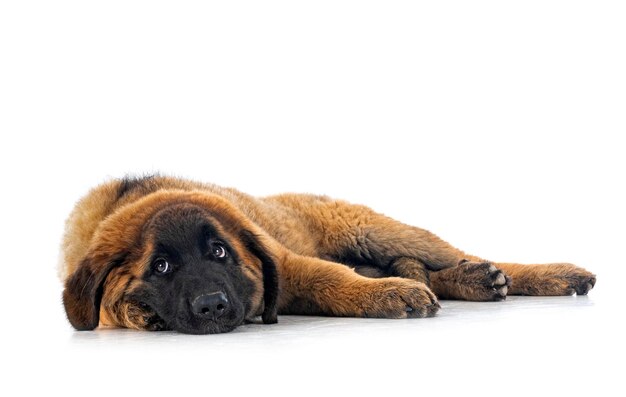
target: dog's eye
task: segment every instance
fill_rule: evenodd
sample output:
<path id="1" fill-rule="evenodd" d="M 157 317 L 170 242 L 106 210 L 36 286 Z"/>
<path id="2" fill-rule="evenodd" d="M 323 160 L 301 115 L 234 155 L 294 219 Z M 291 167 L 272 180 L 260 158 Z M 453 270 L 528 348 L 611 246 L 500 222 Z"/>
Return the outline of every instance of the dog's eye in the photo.
<path id="1" fill-rule="evenodd" d="M 154 271 L 158 274 L 163 274 L 167 273 L 171 271 L 171 267 L 169 263 L 163 258 L 157 258 L 153 263 L 153 267 Z"/>
<path id="2" fill-rule="evenodd" d="M 227 256 L 227 252 L 225 248 L 222 244 L 218 243 L 213 243 L 211 247 L 212 254 L 217 258 L 224 258 Z"/>

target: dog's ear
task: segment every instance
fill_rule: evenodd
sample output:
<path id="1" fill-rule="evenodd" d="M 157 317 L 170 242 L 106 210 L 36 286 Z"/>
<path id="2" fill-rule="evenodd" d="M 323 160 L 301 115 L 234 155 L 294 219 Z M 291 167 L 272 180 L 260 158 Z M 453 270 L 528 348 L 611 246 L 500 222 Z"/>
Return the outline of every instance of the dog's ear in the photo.
<path id="1" fill-rule="evenodd" d="M 264 310 L 262 314 L 262 319 L 265 324 L 270 324 L 277 323 L 277 315 L 278 303 L 279 285 L 277 268 L 274 259 L 269 251 L 252 232 L 244 230 L 241 234 L 240 238 L 248 250 L 260 260 L 262 264 L 262 269 L 264 289 Z"/>
<path id="2" fill-rule="evenodd" d="M 78 330 L 93 330 L 98 326 L 99 322 L 100 303 L 102 298 L 103 290 L 103 285 L 108 275 L 115 267 L 121 265 L 122 259 L 100 259 L 88 256 L 81 263 L 76 271 L 66 280 L 65 287 L 63 294 L 63 301 L 67 316 L 69 321 L 74 328 Z"/>

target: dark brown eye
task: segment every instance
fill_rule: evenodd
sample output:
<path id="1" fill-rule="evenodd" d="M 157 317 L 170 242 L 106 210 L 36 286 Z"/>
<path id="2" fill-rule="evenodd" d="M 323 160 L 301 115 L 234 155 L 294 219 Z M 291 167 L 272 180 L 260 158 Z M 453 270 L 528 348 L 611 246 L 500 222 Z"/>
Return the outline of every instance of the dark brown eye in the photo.
<path id="1" fill-rule="evenodd" d="M 153 263 L 153 268 L 156 274 L 163 274 L 167 273 L 171 271 L 171 267 L 169 263 L 163 258 L 157 258 Z"/>
<path id="2" fill-rule="evenodd" d="M 213 256 L 217 258 L 224 258 L 227 256 L 227 252 L 225 248 L 222 244 L 218 243 L 214 243 L 211 248 Z"/>

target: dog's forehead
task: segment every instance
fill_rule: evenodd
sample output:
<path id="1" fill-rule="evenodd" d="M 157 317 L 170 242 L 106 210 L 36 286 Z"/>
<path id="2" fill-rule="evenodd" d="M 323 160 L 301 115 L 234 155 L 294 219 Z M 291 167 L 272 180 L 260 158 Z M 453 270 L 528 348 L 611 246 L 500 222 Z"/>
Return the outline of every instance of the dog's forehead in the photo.
<path id="1" fill-rule="evenodd" d="M 206 209 L 196 205 L 190 204 L 175 204 L 162 209 L 154 215 L 147 225 L 147 233 L 152 240 L 158 244 L 183 245 L 195 243 L 195 239 L 202 236 L 207 237 L 211 236 L 218 237 L 223 235 L 222 228 L 218 220 L 213 217 Z"/>

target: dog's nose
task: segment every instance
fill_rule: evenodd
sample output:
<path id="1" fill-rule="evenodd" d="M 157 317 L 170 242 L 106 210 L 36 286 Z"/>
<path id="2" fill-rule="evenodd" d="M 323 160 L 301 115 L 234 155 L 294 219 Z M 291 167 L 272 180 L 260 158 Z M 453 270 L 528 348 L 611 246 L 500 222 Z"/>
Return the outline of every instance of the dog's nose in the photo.
<path id="1" fill-rule="evenodd" d="M 216 293 L 207 294 L 199 296 L 192 301 L 192 309 L 195 314 L 204 317 L 216 319 L 223 315 L 229 309 L 229 302 L 226 296 L 223 292 L 214 292 Z"/>

